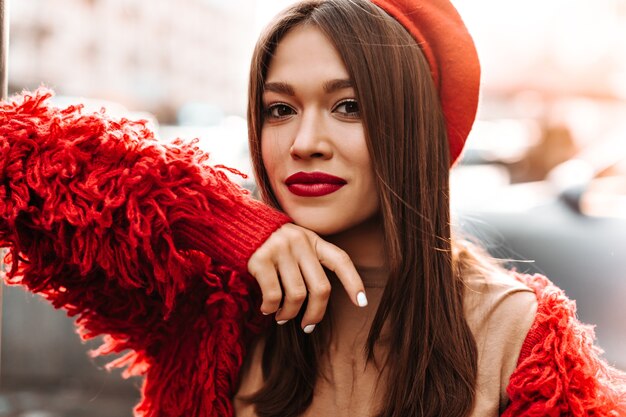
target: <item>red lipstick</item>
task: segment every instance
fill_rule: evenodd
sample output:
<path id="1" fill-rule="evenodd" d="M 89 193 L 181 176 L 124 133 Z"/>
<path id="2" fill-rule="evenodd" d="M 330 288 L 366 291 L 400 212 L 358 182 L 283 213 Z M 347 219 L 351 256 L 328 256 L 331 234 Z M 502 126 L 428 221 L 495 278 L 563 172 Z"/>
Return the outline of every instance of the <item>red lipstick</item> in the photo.
<path id="1" fill-rule="evenodd" d="M 288 177 L 285 182 L 290 192 L 298 196 L 305 197 L 317 197 L 330 194 L 338 190 L 348 182 L 342 178 L 321 172 L 298 172 Z"/>

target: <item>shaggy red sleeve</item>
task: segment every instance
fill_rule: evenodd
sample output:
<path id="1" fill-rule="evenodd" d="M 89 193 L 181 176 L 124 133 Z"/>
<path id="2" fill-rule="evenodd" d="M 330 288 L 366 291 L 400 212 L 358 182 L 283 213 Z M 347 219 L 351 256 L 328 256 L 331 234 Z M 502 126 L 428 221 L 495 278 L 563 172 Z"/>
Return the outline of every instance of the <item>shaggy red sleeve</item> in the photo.
<path id="1" fill-rule="evenodd" d="M 594 345 L 595 335 L 591 326 L 581 324 L 576 317 L 575 303 L 569 300 L 560 289 L 555 286 L 546 278 L 539 275 L 531 276 L 518 274 L 517 278 L 535 291 L 538 299 L 538 309 L 536 318 L 523 344 L 517 366 L 510 379 L 507 391 L 511 402 L 502 417 L 558 417 L 562 416 L 581 417 L 610 417 L 626 416 L 626 374 L 608 365 L 601 357 L 602 351 Z"/>
<path id="2" fill-rule="evenodd" d="M 50 300 L 55 307 L 67 309 L 69 315 L 76 317 L 82 338 L 105 335 L 105 343 L 95 354 L 131 351 L 111 366 L 127 366 L 126 375 L 145 374 L 142 400 L 135 415 L 155 417 L 231 415 L 230 401 L 248 339 L 260 331 L 263 320 L 258 313 L 259 296 L 257 283 L 245 272 L 248 258 L 272 232 L 289 220 L 285 215 L 251 198 L 241 187 L 229 181 L 225 173 L 206 164 L 208 156 L 192 143 L 159 144 L 143 121 L 116 120 L 103 113 L 83 114 L 80 105 L 58 110 L 49 104 L 50 92 L 43 90 L 0 104 L 0 246 L 10 249 L 5 261 L 10 268 L 5 279 L 10 284 L 20 284 Z"/>

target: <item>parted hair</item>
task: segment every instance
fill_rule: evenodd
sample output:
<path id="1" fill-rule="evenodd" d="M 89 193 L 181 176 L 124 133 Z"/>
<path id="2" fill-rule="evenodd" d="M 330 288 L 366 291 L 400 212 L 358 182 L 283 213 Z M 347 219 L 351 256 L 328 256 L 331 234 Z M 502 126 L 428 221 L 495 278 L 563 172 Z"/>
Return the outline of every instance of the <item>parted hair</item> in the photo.
<path id="1" fill-rule="evenodd" d="M 269 182 L 261 157 L 261 132 L 264 118 L 263 97 L 264 83 L 275 48 L 288 31 L 299 25 L 313 25 L 325 34 L 338 51 L 353 82 L 377 185 L 390 276 L 370 330 L 364 355 L 374 362 L 374 349 L 384 325 L 391 336 L 388 355 L 382 366 L 386 367 L 387 383 L 378 384 L 385 390 L 384 402 L 380 410 L 373 410 L 379 417 L 434 416 L 462 417 L 469 415 L 473 407 L 477 372 L 477 346 L 464 315 L 462 268 L 457 264 L 450 227 L 449 176 L 450 159 L 444 117 L 428 65 L 417 43 L 401 25 L 379 8 L 367 0 L 313 0 L 298 3 L 278 15 L 262 34 L 253 53 L 249 84 L 248 122 L 251 156 L 261 196 L 267 203 L 280 208 Z M 314 334 L 305 335 L 298 326 L 298 320 L 292 320 L 283 326 L 273 326 L 266 336 L 262 365 L 264 386 L 249 398 L 259 416 L 298 416 L 311 404 L 316 380 L 321 377 L 319 366 L 329 342 L 331 325 L 322 321 Z"/>

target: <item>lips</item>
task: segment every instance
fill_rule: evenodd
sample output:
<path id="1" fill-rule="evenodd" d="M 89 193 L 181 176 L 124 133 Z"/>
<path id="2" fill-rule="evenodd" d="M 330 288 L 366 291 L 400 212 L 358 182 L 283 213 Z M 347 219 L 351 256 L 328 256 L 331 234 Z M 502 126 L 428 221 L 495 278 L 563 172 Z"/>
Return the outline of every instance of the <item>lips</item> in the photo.
<path id="1" fill-rule="evenodd" d="M 321 172 L 298 172 L 288 177 L 285 182 L 290 192 L 298 196 L 305 197 L 317 197 L 330 194 L 338 190 L 348 182 L 342 178 Z"/>

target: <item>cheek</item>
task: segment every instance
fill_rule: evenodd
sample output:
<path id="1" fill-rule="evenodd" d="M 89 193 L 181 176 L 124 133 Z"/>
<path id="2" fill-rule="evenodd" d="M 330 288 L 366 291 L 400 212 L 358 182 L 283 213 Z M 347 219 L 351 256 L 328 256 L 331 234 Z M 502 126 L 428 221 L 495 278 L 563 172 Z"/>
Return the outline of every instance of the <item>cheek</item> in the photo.
<path id="1" fill-rule="evenodd" d="M 371 160 L 370 155 L 366 141 L 363 125 L 354 123 L 344 127 L 344 130 L 340 132 L 341 141 L 337 143 L 337 149 L 342 155 L 345 160 L 360 168 L 371 166 Z"/>
<path id="2" fill-rule="evenodd" d="M 376 180 L 370 155 L 365 145 L 363 146 L 353 149 L 352 157 L 353 155 L 352 161 L 357 170 L 358 170 L 361 183 L 362 191 L 364 193 L 371 197 L 372 193 L 377 193 Z"/>
<path id="3" fill-rule="evenodd" d="M 273 184 L 281 165 L 281 161 L 284 161 L 285 156 L 284 156 L 278 140 L 270 135 L 263 133 L 261 139 L 261 153 L 263 164 L 271 184 Z"/>
<path id="4" fill-rule="evenodd" d="M 271 160 L 273 159 L 270 154 L 271 149 L 267 146 L 266 141 L 267 140 L 262 139 L 261 142 L 261 153 L 263 165 L 265 170 L 268 174 L 269 175 L 272 168 Z"/>
<path id="5" fill-rule="evenodd" d="M 343 147 L 342 152 L 345 159 L 354 169 L 359 171 L 360 175 L 365 175 L 369 177 L 373 176 L 373 169 L 370 154 L 364 139 L 359 137 L 355 140 L 348 143 Z"/>

